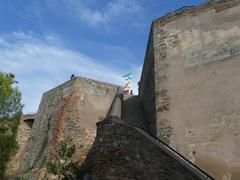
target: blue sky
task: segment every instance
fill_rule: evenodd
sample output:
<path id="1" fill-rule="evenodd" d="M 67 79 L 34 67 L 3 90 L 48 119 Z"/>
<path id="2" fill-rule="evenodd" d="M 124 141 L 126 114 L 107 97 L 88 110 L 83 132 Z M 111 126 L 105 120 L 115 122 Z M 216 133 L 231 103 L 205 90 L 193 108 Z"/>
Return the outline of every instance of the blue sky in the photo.
<path id="1" fill-rule="evenodd" d="M 137 87 L 136 85 L 140 77 L 143 62 L 151 23 L 155 19 L 179 8 L 184 6 L 197 5 L 206 1 L 200 0 L 2 0 L 0 6 L 0 71 L 15 73 L 16 78 L 19 82 L 19 87 L 22 93 L 24 108 L 24 113 L 32 112 L 36 112 L 41 98 L 42 93 L 66 81 L 73 74 L 116 84 L 125 85 L 121 75 L 132 72 L 134 76 L 133 83 L 133 88 L 136 94 Z"/>

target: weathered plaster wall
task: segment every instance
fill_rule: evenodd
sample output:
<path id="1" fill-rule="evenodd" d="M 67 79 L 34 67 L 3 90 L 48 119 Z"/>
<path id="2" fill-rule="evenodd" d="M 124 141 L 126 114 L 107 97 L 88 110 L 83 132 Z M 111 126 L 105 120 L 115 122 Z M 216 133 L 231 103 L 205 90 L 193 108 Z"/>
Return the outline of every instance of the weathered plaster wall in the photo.
<path id="1" fill-rule="evenodd" d="M 170 145 L 189 159 L 204 169 L 218 179 L 240 179 L 240 93 L 240 60 L 240 11 L 239 0 L 231 0 L 227 1 L 219 1 L 216 3 L 207 3 L 198 7 L 178 13 L 172 14 L 154 21 L 152 31 L 153 35 L 154 53 L 154 61 L 155 89 L 152 93 L 156 95 L 156 125 L 156 135 L 160 138 L 167 138 Z"/>
<path id="2" fill-rule="evenodd" d="M 57 143 L 64 137 L 68 137 L 74 140 L 76 150 L 74 159 L 80 163 L 84 161 L 85 157 L 95 138 L 96 134 L 96 122 L 101 121 L 106 115 L 118 88 L 118 86 L 88 79 L 77 77 L 45 93 L 42 98 L 32 132 L 24 157 L 21 162 L 20 174 L 33 179 L 40 179 L 45 175 L 44 163 L 46 159 L 55 159 L 56 152 L 55 149 Z"/>

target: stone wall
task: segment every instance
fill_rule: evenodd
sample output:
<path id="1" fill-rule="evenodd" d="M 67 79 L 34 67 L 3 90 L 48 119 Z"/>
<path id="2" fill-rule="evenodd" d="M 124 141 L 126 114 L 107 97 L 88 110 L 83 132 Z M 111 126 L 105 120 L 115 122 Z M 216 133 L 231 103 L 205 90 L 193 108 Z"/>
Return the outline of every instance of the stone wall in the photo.
<path id="1" fill-rule="evenodd" d="M 167 143 L 190 160 L 198 165 L 218 179 L 240 179 L 240 175 L 239 171 L 240 167 L 240 120 L 239 114 L 240 110 L 240 78 L 240 60 L 240 11 L 239 0 L 234 0 L 224 1 L 219 1 L 211 1 L 200 6 L 167 15 L 153 22 L 152 35 L 153 33 L 153 48 L 150 52 L 154 51 L 154 68 L 155 88 L 153 94 L 155 94 L 156 114 L 155 124 L 157 137 L 163 139 L 167 139 Z M 146 59 L 151 65 L 152 62 Z M 146 94 L 142 99 L 147 98 Z"/>
<path id="2" fill-rule="evenodd" d="M 178 159 L 171 153 L 169 153 L 169 148 L 140 129 L 125 124 L 118 118 L 110 118 L 97 123 L 97 137 L 93 145 L 88 154 L 85 162 L 82 166 L 79 172 L 78 179 L 90 179 L 95 180 L 99 179 L 110 180 L 153 180 L 165 179 L 178 180 L 185 180 L 212 179 L 212 178 L 187 162 L 182 158 Z M 164 150 L 163 146 L 168 149 Z"/>
<path id="3" fill-rule="evenodd" d="M 155 135 L 156 133 L 156 128 L 155 123 L 156 119 L 155 114 L 155 86 L 154 75 L 155 77 L 154 70 L 154 56 L 153 41 L 153 37 L 152 30 L 149 36 L 149 37 L 149 39 L 146 54 L 142 72 L 141 79 L 139 83 L 139 95 L 141 99 L 143 108 L 144 109 L 145 117 L 148 121 L 148 125 L 147 125 L 149 129 L 151 134 Z"/>
<path id="4" fill-rule="evenodd" d="M 10 179 L 16 174 L 20 166 L 20 161 L 23 157 L 26 146 L 31 133 L 32 126 L 36 115 L 34 114 L 29 114 L 25 115 L 22 115 L 20 121 L 20 123 L 18 127 L 17 136 L 18 147 L 19 147 L 17 154 L 12 158 L 8 164 L 6 173 L 5 174 L 6 177 Z"/>
<path id="5" fill-rule="evenodd" d="M 195 179 L 193 180 L 202 179 L 209 180 L 213 178 L 204 172 L 189 161 L 187 160 L 160 140 L 150 135 L 143 124 L 142 119 L 134 115 L 133 110 L 138 101 L 133 103 L 131 102 L 126 104 L 126 97 L 123 101 L 123 89 L 119 88 L 118 92 L 115 97 L 109 114 L 104 120 L 97 123 L 97 136 L 89 152 L 85 161 L 79 169 L 76 179 L 97 180 L 102 179 L 109 180 L 122 179 L 120 180 L 141 179 L 147 180 L 170 179 Z M 137 113 L 141 114 L 142 109 L 137 106 Z M 132 110 L 129 111 L 123 110 L 128 107 Z M 129 105 L 133 105 L 133 107 L 129 107 Z"/>
<path id="6" fill-rule="evenodd" d="M 91 147 L 96 135 L 96 122 L 100 121 L 104 119 L 110 107 L 118 88 L 118 86 L 84 78 L 77 77 L 72 79 L 61 85 L 43 94 L 41 102 L 32 131 L 24 157 L 21 162 L 20 175 L 26 178 L 32 177 L 29 179 L 41 179 L 45 174 L 46 170 L 44 169 L 45 161 L 48 159 L 54 160 L 56 157 L 56 146 L 59 141 L 65 137 L 67 137 L 74 140 L 76 151 L 74 155 L 74 160 L 80 163 L 84 161 L 87 153 L 90 148 Z"/>

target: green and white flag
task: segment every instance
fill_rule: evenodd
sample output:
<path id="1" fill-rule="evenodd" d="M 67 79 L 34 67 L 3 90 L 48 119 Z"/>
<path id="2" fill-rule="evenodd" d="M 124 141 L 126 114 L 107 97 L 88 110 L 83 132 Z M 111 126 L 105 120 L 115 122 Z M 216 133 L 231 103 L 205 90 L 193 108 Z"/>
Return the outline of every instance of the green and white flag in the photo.
<path id="1" fill-rule="evenodd" d="M 123 76 L 124 80 L 129 81 L 127 80 L 132 80 L 133 79 L 133 75 L 134 74 L 131 73 L 127 74 Z"/>

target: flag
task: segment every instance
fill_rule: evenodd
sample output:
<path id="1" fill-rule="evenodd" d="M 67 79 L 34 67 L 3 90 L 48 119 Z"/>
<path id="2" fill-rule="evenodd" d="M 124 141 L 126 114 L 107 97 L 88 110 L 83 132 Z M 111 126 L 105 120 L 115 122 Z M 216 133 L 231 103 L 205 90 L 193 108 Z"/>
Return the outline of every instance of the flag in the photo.
<path id="1" fill-rule="evenodd" d="M 134 74 L 131 73 L 127 74 L 123 76 L 124 80 L 129 81 L 127 80 L 132 80 L 133 79 L 133 75 Z"/>
<path id="2" fill-rule="evenodd" d="M 127 82 L 127 83 L 124 87 L 124 89 L 126 89 L 130 90 L 131 88 L 131 82 Z"/>

